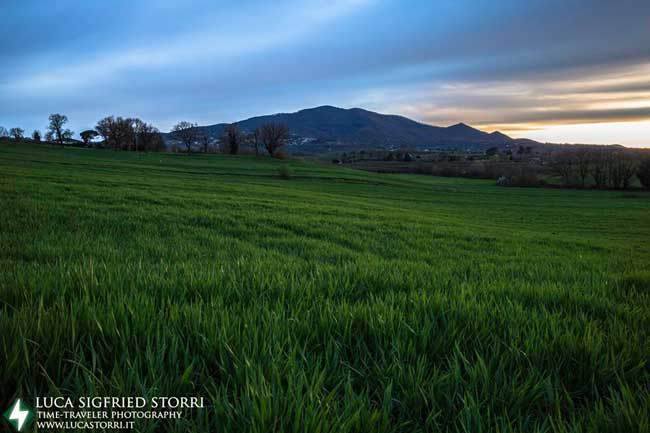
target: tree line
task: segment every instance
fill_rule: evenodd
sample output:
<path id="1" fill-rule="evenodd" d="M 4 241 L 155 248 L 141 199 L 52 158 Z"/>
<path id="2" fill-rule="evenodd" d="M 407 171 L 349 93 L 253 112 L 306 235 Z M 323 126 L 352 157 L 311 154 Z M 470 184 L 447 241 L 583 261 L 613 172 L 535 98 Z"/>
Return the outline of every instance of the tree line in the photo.
<path id="1" fill-rule="evenodd" d="M 650 159 L 646 158 L 642 160 L 631 150 L 623 149 L 609 146 L 600 148 L 592 147 L 579 148 L 570 150 L 561 150 L 551 156 L 549 164 L 565 186 L 576 186 L 584 188 L 589 185 L 599 188 L 628 189 L 631 185 L 635 174 L 644 187 L 650 188 Z"/>
<path id="2" fill-rule="evenodd" d="M 138 118 L 128 118 L 109 116 L 102 119 L 96 124 L 95 129 L 85 130 L 80 135 L 86 146 L 97 137 L 102 137 L 102 146 L 116 150 L 133 151 L 161 151 L 165 149 L 164 141 L 161 134 L 157 128 L 152 125 L 145 122 Z"/>
<path id="3" fill-rule="evenodd" d="M 264 150 L 272 157 L 278 156 L 279 149 L 286 144 L 290 136 L 288 127 L 284 124 L 271 122 L 263 124 L 248 133 L 241 130 L 237 124 L 230 124 L 225 127 L 220 137 L 215 140 L 209 136 L 207 132 L 196 124 L 185 121 L 175 124 L 170 133 L 171 137 L 182 145 L 188 153 L 192 152 L 193 148 L 197 146 L 206 154 L 216 144 L 220 145 L 222 151 L 231 154 L 238 154 L 244 145 L 254 148 L 256 156 Z"/>
<path id="4" fill-rule="evenodd" d="M 43 138 L 48 142 L 54 142 L 63 145 L 71 140 L 74 134 L 71 130 L 64 127 L 68 120 L 67 116 L 56 113 L 50 115 L 48 119 L 49 120 L 48 129 L 44 138 L 39 130 L 34 130 L 31 136 L 32 141 L 37 142 L 41 142 Z M 4 127 L 0 126 L 0 138 L 11 137 L 15 140 L 19 141 L 24 139 L 24 130 L 18 127 L 14 127 L 7 131 Z"/>
<path id="5" fill-rule="evenodd" d="M 172 140 L 181 144 L 186 152 L 191 154 L 196 148 L 205 153 L 217 150 L 232 154 L 238 154 L 244 145 L 254 148 L 256 156 L 263 150 L 273 157 L 279 156 L 279 149 L 286 144 L 290 136 L 288 127 L 284 124 L 271 122 L 262 125 L 249 132 L 242 131 L 237 124 L 226 125 L 220 137 L 214 138 L 195 123 L 181 121 L 174 126 L 169 134 Z M 109 148 L 116 150 L 133 151 L 166 151 L 165 141 L 158 128 L 138 118 L 107 116 L 97 122 L 94 128 L 82 131 L 79 135 L 84 145 Z M 65 127 L 68 121 L 67 116 L 56 113 L 49 116 L 48 129 L 44 137 L 45 141 L 62 145 L 71 141 L 74 133 Z M 24 130 L 18 127 L 7 130 L 0 126 L 0 138 L 9 137 L 19 141 L 24 139 Z M 36 130 L 32 133 L 31 139 L 36 142 L 40 142 L 42 138 L 40 131 Z M 97 138 L 102 138 L 98 143 Z"/>
<path id="6" fill-rule="evenodd" d="M 633 150 L 609 146 L 585 146 L 558 150 L 547 156 L 544 162 L 560 179 L 564 186 L 624 189 L 630 188 L 635 174 L 644 187 L 650 188 L 650 158 L 641 159 Z M 290 138 L 289 129 L 285 124 L 271 122 L 263 124 L 249 132 L 242 131 L 237 124 L 226 125 L 219 138 L 211 137 L 206 130 L 195 123 L 181 121 L 174 126 L 169 134 L 172 140 L 182 145 L 185 152 L 190 153 L 196 150 L 206 153 L 216 150 L 232 154 L 238 154 L 244 146 L 252 147 L 257 155 L 265 151 L 272 157 L 282 156 L 280 150 Z M 137 118 L 108 116 L 97 122 L 95 128 L 82 131 L 80 136 L 85 146 L 95 146 L 127 151 L 166 151 L 165 142 L 161 133 L 156 127 Z M 43 140 L 63 146 L 72 140 L 73 132 L 64 126 L 69 122 L 67 116 L 58 113 L 50 114 L 48 128 Z M 12 137 L 16 141 L 24 140 L 24 129 L 17 127 L 8 130 L 0 126 L 0 138 Z M 34 130 L 31 136 L 32 141 L 39 142 L 43 139 L 39 130 Z M 95 140 L 101 138 L 100 142 Z"/>

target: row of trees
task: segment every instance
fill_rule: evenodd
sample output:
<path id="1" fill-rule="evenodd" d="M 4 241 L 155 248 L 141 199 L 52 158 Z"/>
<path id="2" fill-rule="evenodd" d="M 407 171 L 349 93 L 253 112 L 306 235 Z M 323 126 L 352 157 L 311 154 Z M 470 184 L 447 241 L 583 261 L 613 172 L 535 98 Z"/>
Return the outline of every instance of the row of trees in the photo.
<path id="1" fill-rule="evenodd" d="M 9 137 L 13 138 L 16 141 L 20 141 L 24 139 L 24 130 L 21 128 L 11 128 L 10 130 L 6 130 L 4 127 L 0 126 L 0 138 L 4 138 Z M 34 130 L 31 136 L 32 141 L 39 142 L 41 141 L 41 134 L 39 130 Z"/>
<path id="2" fill-rule="evenodd" d="M 114 149 L 148 151 L 159 151 L 165 148 L 163 139 L 158 129 L 137 118 L 126 118 L 109 116 L 97 122 L 96 129 L 84 130 L 79 134 L 85 146 L 90 146 L 98 136 L 103 138 L 102 145 Z M 57 143 L 61 146 L 72 140 L 73 132 L 65 127 L 68 121 L 67 116 L 56 113 L 50 115 L 48 127 L 45 137 L 45 141 Z M 10 136 L 17 140 L 23 140 L 24 129 L 14 128 L 7 132 L 5 128 L 0 127 L 0 137 Z M 41 142 L 41 131 L 35 130 L 32 134 L 32 141 Z"/>
<path id="3" fill-rule="evenodd" d="M 175 125 L 169 134 L 172 138 L 183 145 L 189 154 L 198 146 L 205 154 L 215 147 L 219 147 L 227 153 L 238 154 L 243 146 L 247 145 L 253 147 L 257 156 L 263 148 L 272 156 L 277 156 L 279 149 L 284 146 L 289 138 L 289 131 L 286 125 L 279 123 L 268 123 L 260 126 L 250 133 L 244 133 L 236 124 L 226 125 L 220 138 L 214 139 L 205 130 L 194 123 L 183 121 Z M 115 150 L 138 151 L 164 151 L 165 147 L 163 136 L 157 128 L 137 118 L 129 118 L 109 116 L 97 122 L 95 128 L 82 131 L 80 136 L 85 146 L 91 146 L 99 136 L 102 140 L 101 145 Z M 73 132 L 64 127 L 68 121 L 67 116 L 57 113 L 49 116 L 48 130 L 44 140 L 62 145 L 72 140 Z M 20 128 L 13 128 L 8 131 L 0 126 L 0 137 L 12 137 L 16 140 L 22 140 L 24 136 L 24 130 Z M 41 131 L 35 130 L 32 135 L 32 141 L 41 142 Z"/>
<path id="4" fill-rule="evenodd" d="M 639 163 L 639 158 L 629 151 L 616 148 L 580 148 L 573 150 L 557 152 L 551 159 L 550 164 L 554 171 L 562 180 L 564 185 L 578 185 L 584 188 L 590 180 L 598 188 L 604 188 L 625 189 L 629 188 L 635 173 L 645 187 L 650 187 L 650 179 L 644 184 L 644 180 L 648 174 L 646 170 L 650 169 L 648 162 Z"/>
<path id="5" fill-rule="evenodd" d="M 23 139 L 24 135 L 24 130 L 21 128 L 11 128 L 10 130 L 6 130 L 5 128 L 0 126 L 0 137 L 11 137 L 15 140 L 19 140 Z"/>
<path id="6" fill-rule="evenodd" d="M 248 134 L 244 132 L 235 124 L 230 124 L 225 127 L 221 136 L 217 141 L 221 144 L 222 150 L 231 154 L 238 154 L 243 146 L 247 145 L 254 148 L 256 155 L 259 155 L 260 149 L 264 149 L 272 156 L 277 156 L 277 151 L 284 145 L 289 138 L 289 131 L 286 125 L 279 123 L 265 123 Z M 212 144 L 216 144 L 204 129 L 199 128 L 196 124 L 184 121 L 173 127 L 171 133 L 172 138 L 181 143 L 189 154 L 197 144 L 201 148 L 203 152 L 208 152 Z"/>
<path id="7" fill-rule="evenodd" d="M 108 147 L 115 150 L 148 151 L 161 151 L 165 149 L 164 141 L 158 129 L 152 125 L 145 122 L 137 118 L 127 118 L 110 116 L 100 120 L 97 124 L 94 130 L 89 130 L 83 131 L 80 135 L 85 144 L 89 145 L 96 137 L 101 136 L 103 140 L 104 147 Z"/>
<path id="8" fill-rule="evenodd" d="M 48 129 L 45 136 L 45 140 L 51 142 L 56 142 L 62 145 L 67 141 L 72 140 L 73 132 L 66 128 L 65 125 L 68 120 L 65 115 L 57 114 L 51 114 L 48 119 L 49 120 Z M 14 140 L 19 141 L 24 139 L 24 129 L 17 127 L 12 128 L 8 131 L 3 127 L 0 126 L 0 138 L 11 136 Z M 34 130 L 31 136 L 31 139 L 36 142 L 40 142 L 42 138 L 40 130 Z"/>

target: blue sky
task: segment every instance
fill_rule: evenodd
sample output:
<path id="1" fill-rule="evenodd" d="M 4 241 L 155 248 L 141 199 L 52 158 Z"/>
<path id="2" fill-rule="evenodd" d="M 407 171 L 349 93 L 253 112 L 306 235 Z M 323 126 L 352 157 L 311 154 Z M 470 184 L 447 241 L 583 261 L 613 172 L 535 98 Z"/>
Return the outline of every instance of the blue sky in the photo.
<path id="1" fill-rule="evenodd" d="M 44 130 L 49 113 L 60 112 L 69 116 L 71 128 L 79 133 L 106 115 L 138 116 L 166 131 L 179 120 L 210 124 L 327 104 L 401 114 L 430 124 L 447 125 L 463 121 L 489 131 L 499 129 L 515 136 L 525 136 L 543 141 L 621 143 L 629 145 L 650 145 L 650 1 L 642 0 L 416 1 L 347 0 L 259 1 L 80 1 L 60 0 L 56 2 L 1 0 L 3 24 L 0 28 L 0 51 L 4 60 L 0 70 L 0 126 Z"/>

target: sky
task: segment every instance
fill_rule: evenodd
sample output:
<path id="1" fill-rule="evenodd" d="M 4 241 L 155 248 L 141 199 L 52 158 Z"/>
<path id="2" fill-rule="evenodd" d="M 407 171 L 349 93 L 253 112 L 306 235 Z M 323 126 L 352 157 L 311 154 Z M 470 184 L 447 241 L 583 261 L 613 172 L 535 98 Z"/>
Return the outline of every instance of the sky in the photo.
<path id="1" fill-rule="evenodd" d="M 90 128 L 106 115 L 136 116 L 166 131 L 181 119 L 206 125 L 279 112 L 290 112 L 321 105 L 359 107 L 384 113 L 403 115 L 425 123 L 442 126 L 463 122 L 489 132 L 499 130 L 514 137 L 525 137 L 544 142 L 609 143 L 650 147 L 650 0 L 504 0 L 494 1 L 436 0 L 299 0 L 180 1 L 154 0 L 70 1 L 0 0 L 0 56 L 0 126 L 45 130 L 49 113 L 65 113 L 74 132 Z"/>

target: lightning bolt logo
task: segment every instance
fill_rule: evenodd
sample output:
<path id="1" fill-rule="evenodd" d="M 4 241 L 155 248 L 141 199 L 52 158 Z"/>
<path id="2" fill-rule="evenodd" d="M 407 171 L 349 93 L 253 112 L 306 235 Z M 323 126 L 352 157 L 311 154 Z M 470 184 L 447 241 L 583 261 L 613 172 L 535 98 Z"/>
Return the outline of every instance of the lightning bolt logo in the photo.
<path id="1" fill-rule="evenodd" d="M 26 423 L 31 417 L 32 412 L 27 405 L 22 404 L 21 399 L 17 399 L 14 404 L 12 408 L 8 409 L 4 414 L 5 418 L 14 426 L 17 431 L 21 431 L 25 427 Z"/>

